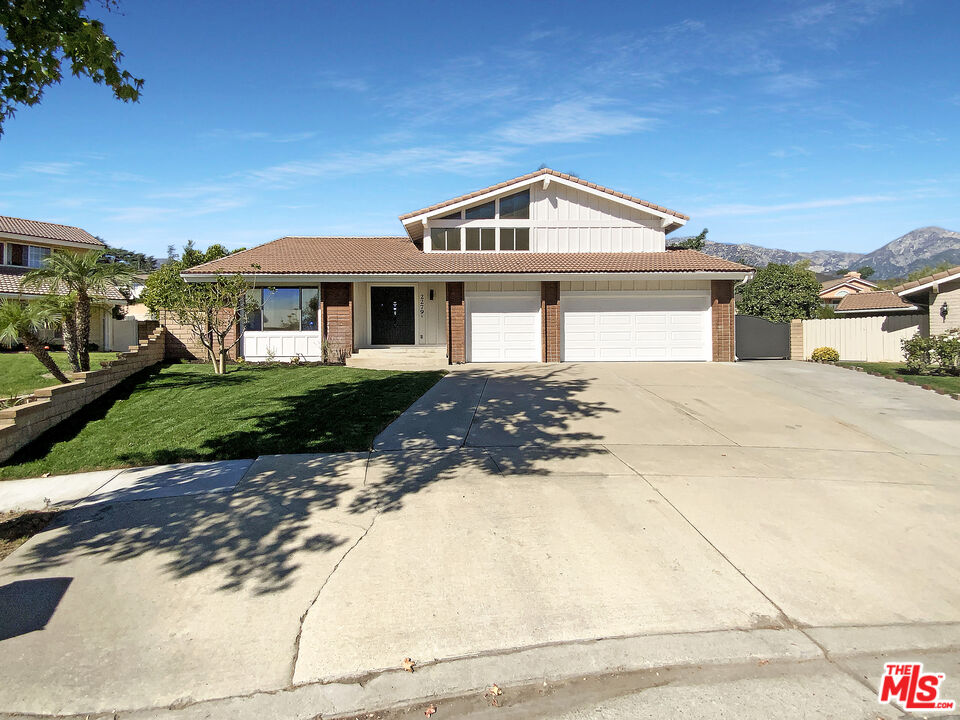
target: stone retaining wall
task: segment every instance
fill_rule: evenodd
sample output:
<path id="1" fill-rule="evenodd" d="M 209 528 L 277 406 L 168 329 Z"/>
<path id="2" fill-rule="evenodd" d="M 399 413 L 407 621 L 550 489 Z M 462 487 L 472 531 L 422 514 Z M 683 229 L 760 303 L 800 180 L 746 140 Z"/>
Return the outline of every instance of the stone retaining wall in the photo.
<path id="1" fill-rule="evenodd" d="M 71 416 L 89 403 L 100 397 L 130 376 L 163 360 L 165 345 L 165 329 L 159 328 L 130 351 L 122 353 L 107 367 L 93 371 L 75 374 L 73 382 L 34 390 L 35 400 L 15 407 L 0 410 L 0 462 L 6 461 L 17 451 L 49 429 Z"/>

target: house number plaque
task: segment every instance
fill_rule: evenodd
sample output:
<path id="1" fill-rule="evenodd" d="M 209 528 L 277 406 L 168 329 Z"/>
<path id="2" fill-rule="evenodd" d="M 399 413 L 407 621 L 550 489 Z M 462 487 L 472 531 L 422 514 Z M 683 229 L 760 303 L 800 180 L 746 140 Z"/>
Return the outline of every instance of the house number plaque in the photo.
<path id="1" fill-rule="evenodd" d="M 422 318 L 425 313 L 424 294 L 419 295 L 419 314 Z"/>

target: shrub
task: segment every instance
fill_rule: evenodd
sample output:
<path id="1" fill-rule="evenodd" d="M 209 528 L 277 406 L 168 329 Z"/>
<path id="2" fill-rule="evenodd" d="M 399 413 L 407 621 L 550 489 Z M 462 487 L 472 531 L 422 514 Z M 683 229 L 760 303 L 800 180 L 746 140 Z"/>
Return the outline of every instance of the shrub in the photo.
<path id="1" fill-rule="evenodd" d="M 902 350 L 904 355 L 906 364 L 909 371 L 916 374 L 926 374 L 930 372 L 932 368 L 932 351 L 934 343 L 933 338 L 926 338 L 916 333 L 912 338 L 901 341 Z"/>
<path id="2" fill-rule="evenodd" d="M 819 347 L 813 350 L 811 357 L 812 360 L 818 362 L 836 362 L 840 360 L 840 357 L 838 351 L 830 347 Z"/>
<path id="3" fill-rule="evenodd" d="M 939 365 L 942 372 L 956 375 L 960 373 L 960 330 L 953 330 L 946 333 L 932 337 L 933 345 L 932 352 L 934 358 Z"/>

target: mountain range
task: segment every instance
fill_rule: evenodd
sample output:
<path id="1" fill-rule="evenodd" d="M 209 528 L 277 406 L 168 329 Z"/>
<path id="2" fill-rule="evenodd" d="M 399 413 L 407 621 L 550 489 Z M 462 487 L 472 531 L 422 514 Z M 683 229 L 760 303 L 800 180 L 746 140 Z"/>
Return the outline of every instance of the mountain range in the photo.
<path id="1" fill-rule="evenodd" d="M 874 280 L 905 277 L 911 271 L 928 266 L 934 266 L 944 261 L 960 266 L 960 233 L 937 227 L 930 226 L 916 229 L 869 253 L 860 253 L 831 250 L 820 250 L 808 252 L 798 252 L 759 246 L 751 244 L 734 244 L 706 241 L 702 252 L 718 257 L 762 268 L 770 262 L 792 264 L 805 259 L 810 261 L 810 269 L 819 274 L 833 274 L 842 269 L 870 266 L 875 270 Z"/>

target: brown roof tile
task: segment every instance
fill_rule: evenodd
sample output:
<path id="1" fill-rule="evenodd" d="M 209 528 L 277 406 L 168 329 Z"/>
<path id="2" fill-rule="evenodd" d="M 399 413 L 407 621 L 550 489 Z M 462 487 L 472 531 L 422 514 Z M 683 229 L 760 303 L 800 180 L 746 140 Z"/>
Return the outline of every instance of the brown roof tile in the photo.
<path id="1" fill-rule="evenodd" d="M 40 239 L 68 241 L 101 247 L 105 247 L 105 244 L 81 228 L 45 222 L 24 219 L 6 216 L 0 216 L 0 232 L 33 237 Z"/>
<path id="2" fill-rule="evenodd" d="M 671 215 L 683 220 L 689 220 L 688 216 L 672 210 L 600 185 L 583 180 L 577 177 L 550 169 L 544 168 L 464 195 L 423 208 L 419 210 L 401 215 L 399 219 L 402 221 L 418 215 L 436 210 L 521 182 L 546 174 L 561 178 L 598 191 Z"/>
<path id="3" fill-rule="evenodd" d="M 231 272 L 271 274 L 458 274 L 579 273 L 704 272 L 747 272 L 753 268 L 690 250 L 675 250 L 660 252 L 598 253 L 462 252 L 423 252 L 407 237 L 286 237 L 189 269 L 184 274 Z"/>
<path id="4" fill-rule="evenodd" d="M 50 284 L 44 284 L 39 287 L 22 288 L 22 277 L 30 268 L 8 267 L 0 267 L 0 293 L 22 295 L 26 297 L 32 297 L 44 295 L 50 291 Z M 116 288 L 112 288 L 108 291 L 106 299 L 119 302 L 126 302 L 126 298 Z"/>
<path id="5" fill-rule="evenodd" d="M 912 281 L 899 285 L 893 288 L 893 292 L 901 292 L 945 278 L 954 275 L 960 274 L 960 266 L 956 266 L 946 270 Z"/>
<path id="6" fill-rule="evenodd" d="M 905 301 L 892 291 L 874 291 L 846 295 L 842 298 L 836 309 L 837 312 L 856 312 L 890 310 L 908 310 L 917 309 L 914 305 Z"/>

